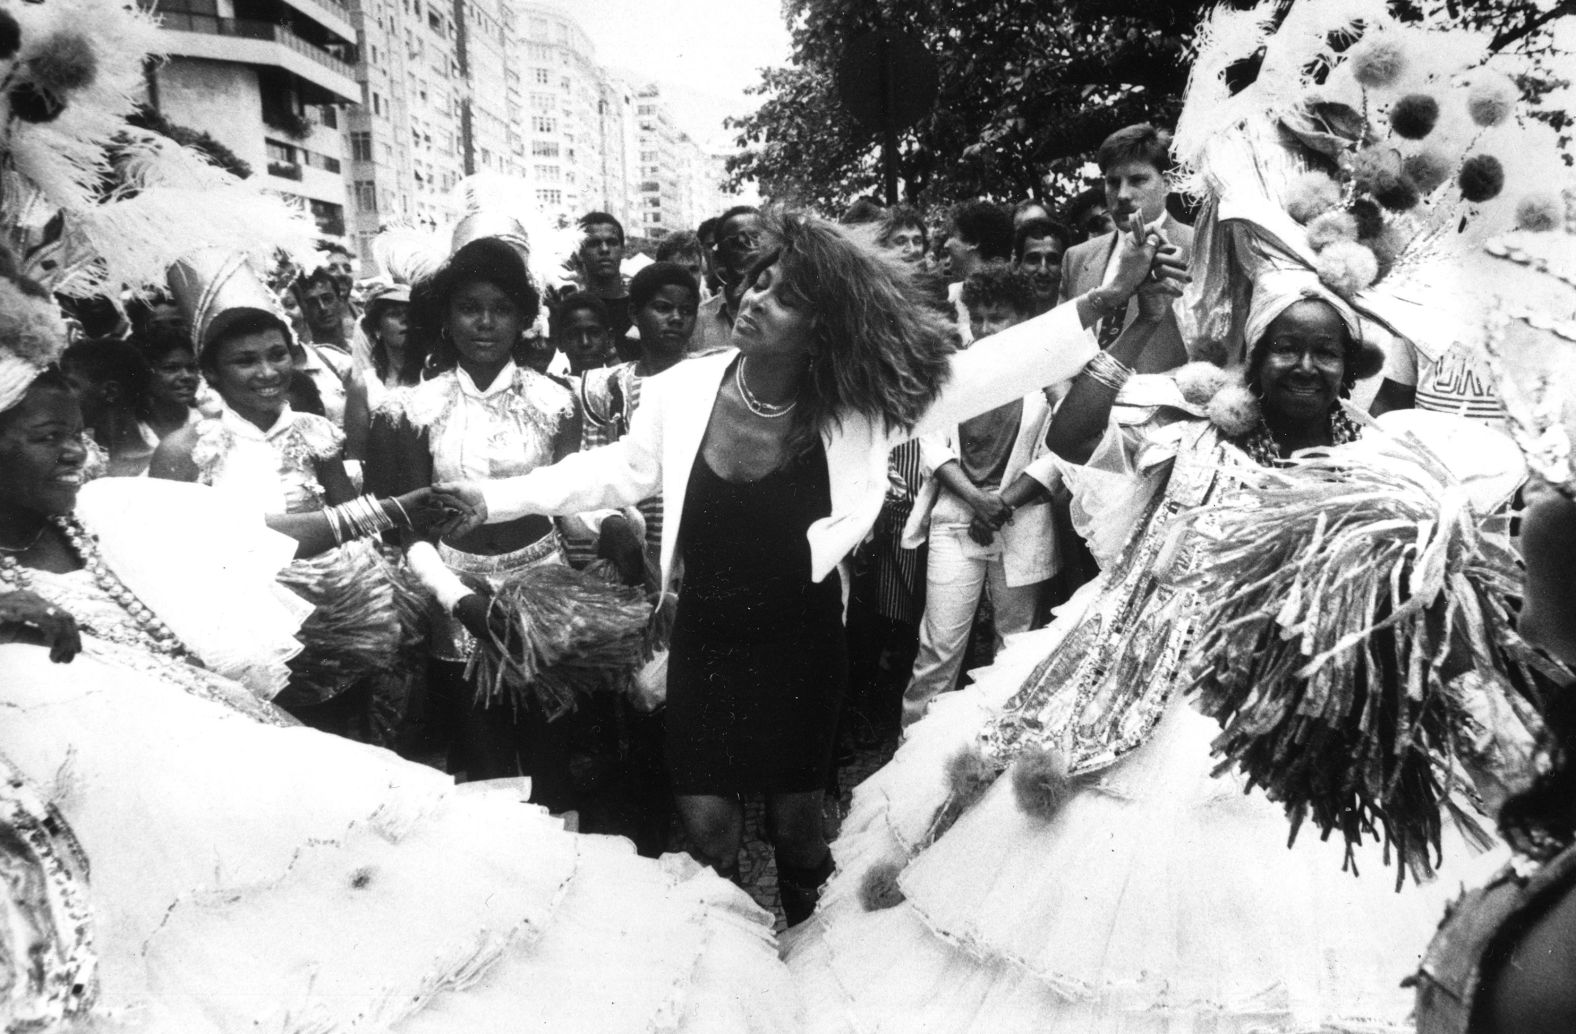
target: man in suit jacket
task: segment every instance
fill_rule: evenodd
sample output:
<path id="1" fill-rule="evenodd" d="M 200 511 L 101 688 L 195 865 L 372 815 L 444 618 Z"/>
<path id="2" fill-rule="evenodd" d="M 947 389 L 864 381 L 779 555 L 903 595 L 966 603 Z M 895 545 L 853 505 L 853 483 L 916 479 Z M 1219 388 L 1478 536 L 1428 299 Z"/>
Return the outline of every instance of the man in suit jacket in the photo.
<path id="1" fill-rule="evenodd" d="M 1169 215 L 1165 207 L 1167 192 L 1165 176 L 1170 167 L 1170 135 L 1145 122 L 1118 130 L 1105 139 L 1097 153 L 1108 207 L 1119 229 L 1070 248 L 1063 258 L 1060 297 L 1063 302 L 1103 285 L 1113 267 L 1113 257 L 1120 235 L 1137 213 L 1146 225 L 1156 228 L 1167 241 L 1190 255 L 1194 231 Z M 1135 368 L 1140 373 L 1162 373 L 1189 361 L 1174 312 L 1157 331 Z M 1124 313 L 1103 318 L 1098 332 L 1104 348 L 1137 316 L 1137 300 L 1130 301 Z"/>

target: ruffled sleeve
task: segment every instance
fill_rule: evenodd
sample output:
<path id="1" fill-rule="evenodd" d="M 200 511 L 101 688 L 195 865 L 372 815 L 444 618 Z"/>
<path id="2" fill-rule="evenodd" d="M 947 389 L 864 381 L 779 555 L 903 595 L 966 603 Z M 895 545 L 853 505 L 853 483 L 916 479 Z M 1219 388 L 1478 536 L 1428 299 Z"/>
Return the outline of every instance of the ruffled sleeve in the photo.
<path id="1" fill-rule="evenodd" d="M 326 418 L 315 414 L 307 413 L 296 413 L 295 418 L 298 423 L 300 438 L 311 458 L 319 462 L 342 458 L 345 441 L 345 436 L 342 430 Z"/>
<path id="2" fill-rule="evenodd" d="M 267 528 L 262 514 L 240 506 L 226 494 L 201 485 L 154 479 L 112 478 L 87 484 L 79 495 L 76 515 L 97 538 L 105 563 L 211 670 L 242 683 L 262 699 L 271 699 L 288 680 L 287 662 L 301 650 L 294 634 L 311 608 L 278 585 L 274 577 L 294 556 L 296 542 Z"/>

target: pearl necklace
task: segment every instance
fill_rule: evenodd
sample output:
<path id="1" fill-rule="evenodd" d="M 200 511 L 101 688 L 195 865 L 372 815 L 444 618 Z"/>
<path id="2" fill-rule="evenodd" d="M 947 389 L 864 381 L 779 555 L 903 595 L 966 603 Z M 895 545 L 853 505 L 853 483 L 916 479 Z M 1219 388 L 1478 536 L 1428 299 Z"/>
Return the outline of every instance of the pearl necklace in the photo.
<path id="1" fill-rule="evenodd" d="M 735 382 L 744 403 L 753 414 L 764 419 L 775 419 L 783 417 L 793 410 L 797 404 L 797 398 L 785 404 L 766 404 L 756 398 L 748 387 L 744 372 L 747 357 L 741 356 L 735 368 Z"/>
<path id="2" fill-rule="evenodd" d="M 153 613 L 105 564 L 94 537 L 72 516 L 56 516 L 49 519 L 60 531 L 92 577 L 96 585 L 125 610 L 148 638 L 147 646 L 154 652 L 190 662 L 195 660 L 170 627 Z M 0 581 L 20 590 L 31 590 L 33 580 L 30 571 L 13 556 L 0 555 Z"/>

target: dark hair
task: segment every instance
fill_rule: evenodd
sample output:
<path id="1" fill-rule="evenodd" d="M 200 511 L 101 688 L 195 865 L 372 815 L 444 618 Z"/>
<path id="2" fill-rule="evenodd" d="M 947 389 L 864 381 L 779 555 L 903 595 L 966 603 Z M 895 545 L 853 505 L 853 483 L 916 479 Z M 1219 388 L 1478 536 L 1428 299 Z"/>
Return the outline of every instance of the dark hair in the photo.
<path id="1" fill-rule="evenodd" d="M 760 215 L 760 209 L 754 206 L 746 205 L 736 205 L 726 210 L 717 218 L 714 233 L 720 235 L 728 222 L 737 217 L 744 215 Z"/>
<path id="2" fill-rule="evenodd" d="M 930 309 L 905 268 L 872 245 L 861 242 L 842 227 L 808 213 L 774 206 L 763 215 L 764 240 L 761 254 L 745 280 L 752 285 L 766 268 L 777 266 L 786 287 L 804 297 L 813 316 L 811 357 L 789 435 L 793 450 L 802 452 L 814 447 L 824 426 L 837 424 L 847 413 L 859 413 L 880 422 L 888 431 L 912 429 L 939 392 L 950 374 L 949 357 L 956 347 L 956 327 Z"/>
<path id="3" fill-rule="evenodd" d="M 1103 173 L 1114 165 L 1130 161 L 1139 161 L 1150 165 L 1163 175 L 1170 170 L 1172 163 L 1170 153 L 1171 135 L 1147 122 L 1124 127 L 1111 134 L 1101 143 L 1096 156 L 1096 163 Z"/>
<path id="4" fill-rule="evenodd" d="M 389 372 L 390 356 L 388 349 L 376 333 L 377 324 L 387 309 L 397 305 L 407 305 L 407 330 L 401 366 L 396 375 L 400 384 L 414 384 L 420 381 L 427 358 L 426 348 L 420 346 L 409 328 L 409 301 L 378 297 L 369 301 L 359 322 L 367 340 L 376 375 L 381 380 L 387 378 Z"/>
<path id="5" fill-rule="evenodd" d="M 1054 237 L 1061 243 L 1064 252 L 1073 245 L 1073 237 L 1071 229 L 1065 225 L 1046 218 L 1036 218 L 1025 221 L 1014 233 L 1013 258 L 1014 262 L 1021 262 L 1027 240 L 1049 237 Z"/>
<path id="6" fill-rule="evenodd" d="M 581 216 L 576 222 L 582 232 L 588 232 L 593 226 L 610 225 L 616 229 L 618 236 L 618 241 L 621 246 L 625 243 L 625 232 L 621 223 L 616 217 L 609 213 L 601 211 L 593 211 Z"/>
<path id="7" fill-rule="evenodd" d="M 197 356 L 201 369 L 210 372 L 216 368 L 218 350 L 225 343 L 242 336 L 278 330 L 287 346 L 292 345 L 293 337 L 287 324 L 277 316 L 259 309 L 239 309 L 220 314 L 210 325 L 207 339 Z"/>
<path id="8" fill-rule="evenodd" d="M 59 365 L 64 370 L 74 370 L 95 383 L 111 383 L 119 386 L 123 401 L 140 417 L 147 417 L 148 411 L 151 370 L 141 351 L 129 341 L 111 337 L 81 339 L 68 346 L 60 356 Z"/>
<path id="9" fill-rule="evenodd" d="M 975 246 L 981 259 L 986 261 L 1010 259 L 1013 245 L 1013 226 L 1010 214 L 997 204 L 982 200 L 973 200 L 962 204 L 954 211 L 952 222 L 954 233 L 968 243 Z"/>
<path id="10" fill-rule="evenodd" d="M 696 233 L 689 231 L 677 231 L 664 236 L 658 244 L 654 258 L 660 262 L 669 260 L 678 255 L 693 253 L 704 257 L 704 247 Z"/>
<path id="11" fill-rule="evenodd" d="M 154 365 L 170 353 L 180 349 L 196 354 L 188 331 L 184 325 L 157 325 L 149 327 L 130 339 L 141 351 L 150 366 Z"/>
<path id="12" fill-rule="evenodd" d="M 682 266 L 672 262 L 661 261 L 645 266 L 631 279 L 628 290 L 631 313 L 637 312 L 653 299 L 662 287 L 675 286 L 687 289 L 699 303 L 699 288 L 693 275 Z"/>
<path id="13" fill-rule="evenodd" d="M 859 225 L 878 222 L 882 220 L 886 210 L 884 205 L 878 200 L 873 197 L 866 195 L 855 199 L 848 207 L 839 221 L 844 225 Z"/>
<path id="14" fill-rule="evenodd" d="M 928 248 L 929 238 L 929 231 L 921 214 L 911 206 L 900 204 L 886 210 L 881 218 L 878 240 L 884 245 L 888 244 L 892 235 L 902 228 L 909 227 L 917 228 L 921 233 L 923 241 Z"/>
<path id="15" fill-rule="evenodd" d="M 170 307 L 179 310 L 177 303 L 166 293 L 162 291 L 150 292 L 146 297 L 133 297 L 125 302 L 124 307 L 127 320 L 131 327 L 132 336 L 142 338 L 148 333 L 152 322 L 154 309 L 158 307 Z M 184 326 L 186 320 L 179 321 Z"/>
<path id="16" fill-rule="evenodd" d="M 704 241 L 709 237 L 714 240 L 716 232 L 722 221 L 720 217 L 711 217 L 701 222 L 695 232 L 696 238 L 704 245 Z"/>
<path id="17" fill-rule="evenodd" d="M 550 310 L 550 327 L 551 335 L 556 338 L 560 332 L 562 324 L 572 312 L 583 311 L 591 312 L 605 328 L 611 331 L 611 322 L 607 308 L 602 299 L 593 294 L 583 291 L 577 291 L 564 296 L 554 309 Z"/>
<path id="18" fill-rule="evenodd" d="M 534 322 L 540 310 L 540 297 L 528 274 L 523 258 L 511 245 L 495 237 L 483 237 L 464 245 L 435 273 L 412 286 L 407 321 L 407 349 L 413 343 L 430 358 L 429 367 L 434 372 L 446 371 L 457 366 L 459 356 L 444 330 L 448 317 L 451 297 L 460 286 L 474 282 L 488 282 L 504 293 L 517 306 L 527 327 Z"/>
<path id="19" fill-rule="evenodd" d="M 1064 214 L 1064 222 L 1073 229 L 1075 233 L 1082 233 L 1082 221 L 1095 207 L 1105 207 L 1107 203 L 1102 186 L 1092 186 L 1078 193 L 1068 204 Z"/>
<path id="20" fill-rule="evenodd" d="M 1031 315 L 1035 309 L 1034 285 L 1030 277 L 1024 273 L 1006 266 L 989 266 L 972 274 L 964 281 L 961 292 L 962 301 L 972 314 L 976 308 L 993 303 L 1005 303 L 1022 315 Z"/>
<path id="21" fill-rule="evenodd" d="M 342 278 L 336 276 L 324 266 L 320 266 L 299 274 L 292 283 L 292 289 L 298 300 L 303 301 L 306 293 L 317 281 L 329 285 L 337 297 L 344 298 L 343 283 Z"/>
<path id="22" fill-rule="evenodd" d="M 1343 344 L 1343 365 L 1342 396 L 1349 394 L 1356 381 L 1377 374 L 1384 366 L 1384 354 L 1378 347 L 1367 343 L 1361 337 L 1353 335 L 1342 320 Z M 1246 383 L 1255 396 L 1261 395 L 1260 375 L 1267 356 L 1267 344 L 1269 337 L 1268 331 L 1250 347 L 1245 374 Z M 1329 301 L 1314 297 L 1299 300 L 1314 301 L 1331 308 Z"/>

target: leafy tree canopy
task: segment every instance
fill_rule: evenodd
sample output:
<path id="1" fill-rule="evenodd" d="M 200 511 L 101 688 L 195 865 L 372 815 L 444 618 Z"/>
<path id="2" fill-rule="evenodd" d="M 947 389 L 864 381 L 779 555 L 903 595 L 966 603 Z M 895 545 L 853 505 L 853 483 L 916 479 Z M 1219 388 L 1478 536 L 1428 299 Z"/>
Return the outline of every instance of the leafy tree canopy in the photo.
<path id="1" fill-rule="evenodd" d="M 905 201 L 933 205 L 976 196 L 1010 199 L 1046 196 L 1048 185 L 1070 194 L 1080 169 L 1106 134 L 1143 119 L 1171 126 L 1180 112 L 1196 27 L 1213 0 L 786 0 L 783 11 L 792 31 L 793 66 L 765 70 L 755 92 L 764 98 L 754 114 L 730 120 L 742 151 L 727 163 L 734 184 L 754 178 L 764 195 L 837 210 L 855 196 L 881 190 L 880 150 L 875 135 L 854 125 L 837 96 L 836 67 L 849 39 L 879 27 L 909 33 L 924 43 L 938 63 L 939 93 L 932 111 L 899 137 L 899 176 Z M 1496 48 L 1527 53 L 1538 70 L 1522 84 L 1534 100 L 1560 84 L 1550 49 L 1551 29 L 1562 15 L 1576 14 L 1574 0 L 1398 0 L 1393 4 L 1399 17 L 1441 16 L 1493 33 Z"/>

